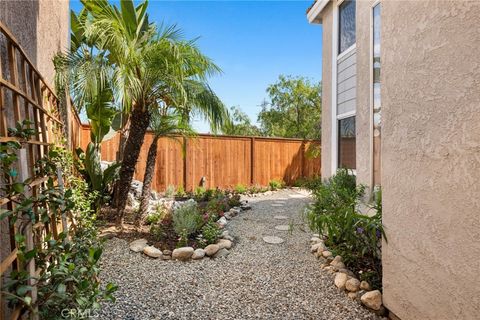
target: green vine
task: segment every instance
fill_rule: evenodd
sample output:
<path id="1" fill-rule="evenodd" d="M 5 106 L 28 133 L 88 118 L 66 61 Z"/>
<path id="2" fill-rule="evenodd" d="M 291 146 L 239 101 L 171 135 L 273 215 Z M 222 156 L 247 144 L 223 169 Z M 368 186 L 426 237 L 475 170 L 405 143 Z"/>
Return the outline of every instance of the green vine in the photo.
<path id="1" fill-rule="evenodd" d="M 12 271 L 2 285 L 2 293 L 11 308 L 21 307 L 24 315 L 38 312 L 41 319 L 61 319 L 66 314 L 84 314 L 98 308 L 101 301 L 113 301 L 116 286 L 111 283 L 102 288 L 98 277 L 100 272 L 98 264 L 104 246 L 98 239 L 95 223 L 95 216 L 91 209 L 97 195 L 88 192 L 88 184 L 73 174 L 73 154 L 61 146 L 50 146 L 48 154 L 35 164 L 35 177 L 20 182 L 16 166 L 23 140 L 27 140 L 36 133 L 30 126 L 30 121 L 16 123 L 16 128 L 9 128 L 9 136 L 19 139 L 0 143 L 0 167 L 3 174 L 0 188 L 3 198 L 7 198 L 14 204 L 6 209 L 0 209 L 0 220 L 8 219 L 10 224 L 16 226 L 15 243 L 16 241 L 18 262 L 22 268 Z M 45 238 L 33 248 L 27 249 L 26 228 L 38 222 L 51 225 L 58 224 L 60 218 L 69 214 L 75 212 L 75 232 L 68 233 L 60 232 L 55 239 L 50 229 Z M 36 194 L 30 193 L 30 183 L 37 177 L 48 177 L 45 186 Z M 33 260 L 39 273 L 33 277 L 25 268 Z M 64 186 L 56 185 L 57 169 L 62 167 Z M 33 302 L 31 295 L 35 285 L 38 298 Z M 38 233 L 33 236 L 41 239 Z"/>

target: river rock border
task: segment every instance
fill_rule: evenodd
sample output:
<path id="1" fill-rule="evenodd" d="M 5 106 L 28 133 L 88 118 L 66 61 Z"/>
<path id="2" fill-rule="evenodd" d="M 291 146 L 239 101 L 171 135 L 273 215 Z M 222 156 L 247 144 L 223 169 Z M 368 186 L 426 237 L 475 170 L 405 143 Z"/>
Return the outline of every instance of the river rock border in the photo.
<path id="1" fill-rule="evenodd" d="M 205 258 L 220 258 L 228 256 L 230 254 L 230 250 L 234 245 L 234 237 L 230 235 L 229 230 L 224 230 L 216 244 L 211 244 L 202 249 L 202 248 L 195 249 L 192 247 L 182 247 L 171 250 L 161 250 L 153 246 L 148 245 L 148 240 L 144 239 L 139 239 L 132 241 L 129 245 L 130 250 L 137 253 L 142 253 L 151 258 L 165 260 L 187 261 L 192 260 L 201 260 Z M 217 222 L 221 228 L 225 227 L 231 219 L 243 211 L 252 209 L 250 205 L 245 203 L 238 207 L 233 207 L 222 216 Z"/>
<path id="2" fill-rule="evenodd" d="M 318 234 L 314 234 L 310 241 L 311 245 L 310 251 L 322 262 L 320 266 L 325 271 L 334 276 L 334 285 L 341 291 L 345 292 L 349 298 L 360 303 L 361 304 L 378 315 L 383 316 L 387 314 L 387 311 L 383 305 L 382 294 L 379 290 L 373 290 L 368 282 L 357 279 L 352 271 L 348 270 L 342 260 L 342 257 L 338 255 L 334 257 L 331 251 L 325 246 L 324 241 L 320 238 Z"/>

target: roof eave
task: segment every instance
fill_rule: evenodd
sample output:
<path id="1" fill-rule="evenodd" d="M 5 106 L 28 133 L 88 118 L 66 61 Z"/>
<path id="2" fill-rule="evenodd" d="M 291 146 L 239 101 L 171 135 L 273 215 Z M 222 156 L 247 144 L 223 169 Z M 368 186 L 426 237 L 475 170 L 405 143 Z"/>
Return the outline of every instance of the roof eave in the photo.
<path id="1" fill-rule="evenodd" d="M 313 6 L 310 9 L 307 14 L 307 18 L 310 24 L 322 24 L 321 13 L 326 6 L 329 2 L 331 0 L 317 0 Z"/>

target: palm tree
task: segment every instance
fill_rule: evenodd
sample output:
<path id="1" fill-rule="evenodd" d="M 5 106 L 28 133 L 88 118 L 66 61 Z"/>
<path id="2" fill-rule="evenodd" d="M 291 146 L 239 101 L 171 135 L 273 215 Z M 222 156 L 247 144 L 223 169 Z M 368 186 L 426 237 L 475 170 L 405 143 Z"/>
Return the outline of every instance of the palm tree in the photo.
<path id="1" fill-rule="evenodd" d="M 192 137 L 195 133 L 190 125 L 190 119 L 192 115 L 197 115 L 203 117 L 210 125 L 211 129 L 215 132 L 229 125 L 230 121 L 228 110 L 207 84 L 204 82 L 193 79 L 195 75 L 188 72 L 190 78 L 185 80 L 183 88 L 186 94 L 186 100 L 184 103 L 170 106 L 163 104 L 163 107 L 158 108 L 152 112 L 150 127 L 154 134 L 154 138 L 149 148 L 145 171 L 140 205 L 135 220 L 135 225 L 138 227 L 142 225 L 146 216 L 148 209 L 151 192 L 151 185 L 154 173 L 157 152 L 158 140 L 162 137 L 169 137 L 175 139 L 182 137 Z M 178 93 L 173 91 L 171 96 L 175 97 Z"/>
<path id="2" fill-rule="evenodd" d="M 150 123 L 151 112 L 157 108 L 162 101 L 168 105 L 184 105 L 186 101 L 187 79 L 205 81 L 207 77 L 221 70 L 196 48 L 193 42 L 181 41 L 181 32 L 174 26 L 157 28 L 154 24 L 149 24 L 147 10 L 148 0 L 135 7 L 132 0 L 120 0 L 120 9 L 105 0 L 81 0 L 85 8 L 76 19 L 72 19 L 72 42 L 77 40 L 73 50 L 86 46 L 90 48 L 92 53 L 101 53 L 112 69 L 108 77 L 100 77 L 111 86 L 113 100 L 123 114 L 123 125 L 129 129 L 122 152 L 123 156 L 119 180 L 116 185 L 114 195 L 114 204 L 118 211 L 117 224 L 122 225 L 127 196 L 146 131 Z M 76 87 L 80 90 L 89 87 L 83 84 L 88 75 L 77 77 L 79 82 Z M 74 24 L 79 26 L 80 33 L 76 34 L 73 29 Z M 76 69 L 72 72 L 84 73 L 85 69 Z M 212 117 L 218 116 L 212 113 Z"/>

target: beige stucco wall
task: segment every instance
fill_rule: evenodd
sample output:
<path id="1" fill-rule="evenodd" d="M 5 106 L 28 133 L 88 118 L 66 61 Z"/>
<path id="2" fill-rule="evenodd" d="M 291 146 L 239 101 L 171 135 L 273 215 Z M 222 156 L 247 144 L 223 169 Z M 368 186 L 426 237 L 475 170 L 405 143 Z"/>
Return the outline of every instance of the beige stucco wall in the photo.
<path id="1" fill-rule="evenodd" d="M 29 57 L 43 76 L 44 76 L 49 84 L 53 86 L 54 72 L 52 61 L 53 56 L 59 51 L 63 51 L 68 47 L 69 41 L 69 0 L 0 0 L 0 21 L 9 28 L 26 52 Z"/>
<path id="2" fill-rule="evenodd" d="M 480 2 L 452 1 L 383 1 L 382 6 L 382 76 L 383 156 L 382 173 L 384 220 L 389 243 L 383 247 L 384 289 L 384 304 L 403 320 L 418 319 L 427 320 L 478 319 L 480 314 L 480 80 Z"/>
<path id="3" fill-rule="evenodd" d="M 331 134 L 332 126 L 331 122 L 332 112 L 331 104 L 332 92 L 332 23 L 332 10 L 333 6 L 331 2 L 324 8 L 322 15 L 322 37 L 323 41 L 322 46 L 322 128 L 321 142 L 322 144 L 321 163 L 321 170 L 322 178 L 328 178 L 331 174 L 331 160 L 332 156 L 331 151 Z"/>

